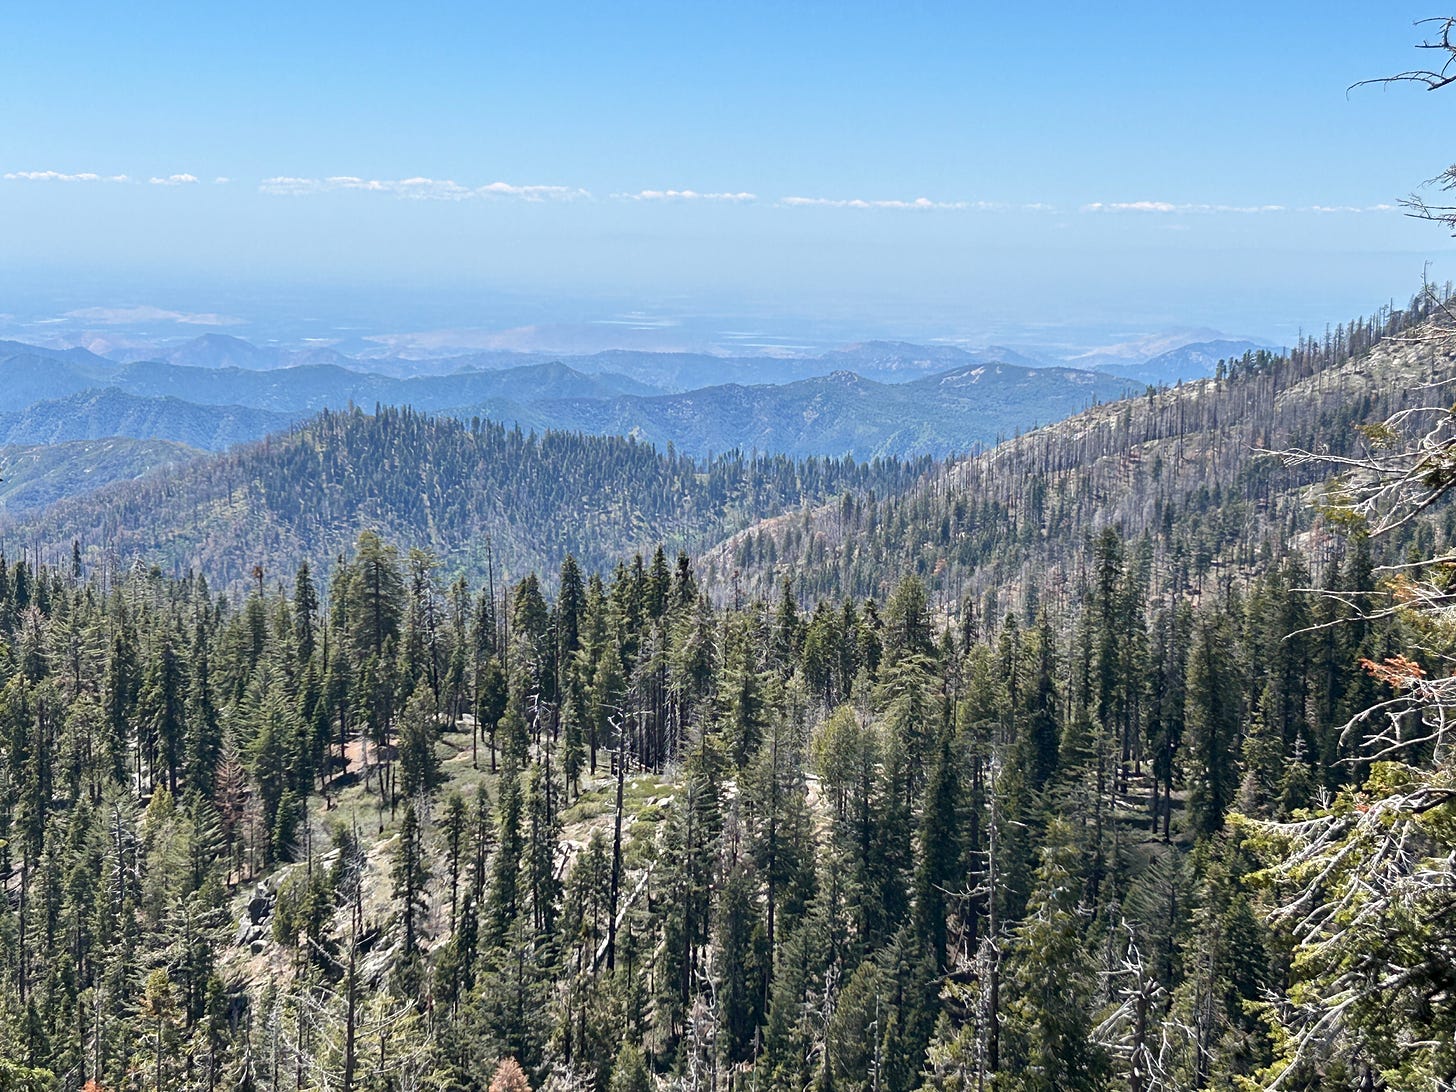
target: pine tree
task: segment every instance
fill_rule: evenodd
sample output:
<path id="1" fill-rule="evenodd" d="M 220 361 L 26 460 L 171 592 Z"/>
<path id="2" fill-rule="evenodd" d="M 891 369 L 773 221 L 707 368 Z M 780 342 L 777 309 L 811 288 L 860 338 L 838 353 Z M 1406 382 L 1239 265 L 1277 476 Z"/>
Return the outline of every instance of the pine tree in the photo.
<path id="1" fill-rule="evenodd" d="M 556 865 L 559 819 L 553 808 L 552 798 L 555 791 L 548 773 L 540 764 L 533 764 L 528 770 L 524 795 L 525 824 L 526 828 L 523 865 L 534 929 L 538 935 L 550 936 L 555 932 L 561 885 L 557 878 Z"/>
<path id="2" fill-rule="evenodd" d="M 186 730 L 184 667 L 174 648 L 170 633 L 163 633 L 159 646 L 147 669 L 139 698 L 139 711 L 146 728 L 153 780 L 164 777 L 166 786 L 175 795 L 178 789 L 178 776 L 183 760 L 183 743 Z"/>
<path id="3" fill-rule="evenodd" d="M 336 598 L 339 608 L 344 611 L 351 640 L 357 656 L 361 658 L 367 655 L 383 658 L 386 644 L 397 637 L 403 612 L 404 580 L 395 548 L 384 544 L 373 532 L 365 531 L 360 533 L 355 546 L 355 556 L 349 565 L 343 595 Z"/>
<path id="4" fill-rule="evenodd" d="M 221 732 L 212 690 L 208 636 L 200 620 L 195 629 L 189 661 L 190 677 L 187 695 L 184 764 L 187 784 L 204 795 L 211 795 L 215 786 L 217 769 L 221 754 Z"/>
<path id="5" fill-rule="evenodd" d="M 496 848 L 491 861 L 491 879 L 486 916 L 489 940 L 494 946 L 503 943 L 512 923 L 519 916 L 519 877 L 525 846 L 523 830 L 523 799 L 519 773 L 515 766 L 515 757 L 508 755 L 503 766 L 497 792 L 495 831 Z"/>
<path id="6" fill-rule="evenodd" d="M 924 800 L 918 834 L 917 859 L 914 887 L 914 932 L 928 948 L 937 969 L 946 960 L 948 893 L 959 888 L 961 855 L 957 820 L 960 794 L 957 760 L 953 753 L 949 733 L 942 733 Z"/>
<path id="7" fill-rule="evenodd" d="M 1029 635 L 1023 650 L 1025 665 L 1023 676 L 1026 680 L 1021 696 L 1020 708 L 1016 708 L 1015 762 L 1024 771 L 1026 782 L 1033 791 L 1043 790 L 1059 767 L 1061 732 L 1059 710 L 1061 703 L 1056 684 L 1057 669 L 1055 643 L 1048 618 L 1043 615 L 1037 627 Z"/>
<path id="8" fill-rule="evenodd" d="M 731 1066 L 749 1060 L 762 1013 L 766 975 L 767 941 L 763 923 L 757 909 L 758 886 L 748 866 L 741 861 L 729 867 L 723 881 L 719 903 L 715 949 L 715 993 L 721 1021 L 719 1046 L 725 1063 Z"/>
<path id="9" fill-rule="evenodd" d="M 429 793 L 437 787 L 441 776 L 439 759 L 436 753 L 436 726 L 435 701 L 427 680 L 422 678 L 417 684 L 406 705 L 400 720 L 398 756 L 401 787 L 405 796 L 410 798 Z"/>
<path id="10" fill-rule="evenodd" d="M 318 597 L 311 576 L 308 564 L 305 560 L 297 571 L 293 600 L 296 650 L 299 664 L 305 665 L 312 660 L 315 649 L 315 621 L 319 606 Z"/>
<path id="11" fill-rule="evenodd" d="M 394 898 L 399 907 L 399 916 L 402 927 L 405 959 L 412 959 L 417 951 L 417 940 L 422 920 L 428 909 L 426 885 L 431 875 L 427 866 L 422 822 L 416 809 L 415 803 L 412 799 L 407 801 L 396 844 L 391 872 Z"/>
<path id="12" fill-rule="evenodd" d="M 1224 615 L 1199 618 L 1188 662 L 1185 758 L 1189 787 L 1188 814 L 1194 832 L 1201 836 L 1210 836 L 1222 826 L 1224 814 L 1237 793 L 1236 751 L 1241 715 L 1233 666 L 1226 656 L 1232 643 Z"/>
<path id="13" fill-rule="evenodd" d="M 902 654 L 913 655 L 931 655 L 934 650 L 930 621 L 928 597 L 924 584 L 917 576 L 909 575 L 900 580 L 886 605 L 883 623 L 883 642 L 886 655 L 892 660 Z"/>
<path id="14" fill-rule="evenodd" d="M 1002 1039 L 1002 1059 L 996 1087 L 1037 1092 L 1070 1092 L 1101 1089 L 1108 1064 L 1102 1050 L 1091 1042 L 1094 983 L 1089 958 L 1082 945 L 1086 912 L 1080 905 L 1082 886 L 1076 869 L 1081 851 L 1070 828 L 1055 822 L 1049 830 L 1026 919 L 1017 926 L 1008 958 L 1006 1019 Z"/>
<path id="15" fill-rule="evenodd" d="M 652 1087 L 651 1079 L 641 1050 L 629 1041 L 624 1041 L 619 1050 L 612 1068 L 608 1092 L 648 1092 Z"/>

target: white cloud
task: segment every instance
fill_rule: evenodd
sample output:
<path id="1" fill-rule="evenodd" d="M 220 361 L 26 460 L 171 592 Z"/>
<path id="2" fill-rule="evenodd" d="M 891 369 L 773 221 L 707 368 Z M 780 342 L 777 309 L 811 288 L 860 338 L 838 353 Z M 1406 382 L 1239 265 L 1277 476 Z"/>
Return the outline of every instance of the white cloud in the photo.
<path id="1" fill-rule="evenodd" d="M 914 199 L 890 199 L 834 198 L 799 196 L 787 196 L 777 202 L 782 207 L 808 207 L 924 211 L 929 210 L 991 212 L 1054 212 L 1056 207 L 1043 203 L 1016 203 L 984 200 L 936 201 L 922 196 Z"/>
<path id="2" fill-rule="evenodd" d="M 228 316 L 210 313 L 188 313 L 169 310 L 148 305 L 114 308 L 92 307 L 66 312 L 61 318 L 103 325 L 130 325 L 153 322 L 170 322 L 183 325 L 206 326 L 228 326 L 241 324 L 242 320 Z"/>
<path id="3" fill-rule="evenodd" d="M 314 192 L 319 184 L 317 180 L 313 180 L 286 176 L 276 176 L 262 181 L 259 186 L 260 191 L 267 193 L 288 195 L 287 194 Z"/>
<path id="4" fill-rule="evenodd" d="M 1315 205 L 1299 210 L 1322 214 L 1337 213 L 1373 213 L 1395 211 L 1399 206 L 1384 203 L 1364 206 L 1357 206 L 1343 205 L 1337 206 Z"/>
<path id="5" fill-rule="evenodd" d="M 221 185 L 230 183 L 232 180 L 225 176 L 218 176 L 213 179 L 213 184 Z"/>
<path id="6" fill-rule="evenodd" d="M 848 199 L 796 196 L 780 198 L 779 204 L 788 207 L 819 207 L 865 209 L 926 210 L 960 210 L 972 208 L 977 204 L 962 201 L 952 202 L 936 202 L 921 196 L 912 200 L 884 199 L 871 200 L 856 198 Z"/>
<path id="7" fill-rule="evenodd" d="M 421 199 L 461 200 L 471 196 L 469 189 L 452 181 L 415 177 L 394 181 L 368 180 L 352 176 L 335 176 L 323 180 L 319 190 L 355 190 L 388 193 L 398 196 Z"/>
<path id="8" fill-rule="evenodd" d="M 1274 204 L 1251 206 L 1238 206 L 1222 204 L 1194 203 L 1175 203 L 1163 201 L 1142 200 L 1129 202 L 1095 202 L 1083 205 L 1080 211 L 1089 213 L 1106 212 L 1135 212 L 1164 214 L 1187 213 L 1237 213 L 1246 214 L 1290 211 L 1286 206 Z"/>
<path id="9" fill-rule="evenodd" d="M 48 171 L 24 171 L 8 172 L 3 175 L 4 180 L 15 181 L 78 183 L 106 182 L 113 183 L 127 183 L 133 180 L 126 174 L 104 175 L 94 172 L 80 172 L 70 173 L 47 170 Z M 152 176 L 147 179 L 150 184 L 170 187 L 197 183 L 199 178 L 189 173 L 178 173 L 165 176 Z"/>
<path id="10" fill-rule="evenodd" d="M 689 189 L 670 189 L 664 190 L 644 189 L 634 193 L 619 193 L 611 195 L 617 199 L 654 202 L 697 201 L 744 203 L 757 201 L 757 194 L 747 192 L 702 192 Z"/>
<path id="11" fill-rule="evenodd" d="M 499 181 L 476 187 L 465 186 L 454 181 L 417 177 L 395 180 L 366 179 L 355 176 L 334 176 L 323 178 L 277 176 L 262 180 L 259 190 L 268 194 L 298 196 L 343 191 L 359 191 L 381 193 L 403 198 L 427 200 L 461 200 L 495 198 L 510 198 L 532 202 L 589 198 L 591 194 L 584 189 L 553 185 L 518 185 Z"/>
<path id="12" fill-rule="evenodd" d="M 1113 203 L 1094 202 L 1083 205 L 1080 211 L 1087 212 L 1120 211 L 1132 211 L 1170 213 L 1178 211 L 1178 206 L 1171 203 L 1158 201 L 1138 201 Z"/>
<path id="13" fill-rule="evenodd" d="M 1258 214 L 1281 213 L 1371 213 L 1392 211 L 1396 206 L 1380 204 L 1363 206 L 1339 205 L 1290 206 L 1278 204 L 1250 205 L 1238 205 L 1207 203 L 1177 203 L 1162 201 L 1142 200 L 1129 202 L 1096 202 L 1082 205 L 1080 211 L 1084 213 L 1124 212 L 1166 214 Z"/>
<path id="14" fill-rule="evenodd" d="M 589 192 L 584 189 L 551 185 L 514 185 L 502 182 L 494 182 L 478 188 L 476 192 L 485 196 L 503 196 L 514 197 L 530 201 L 551 200 L 570 200 L 590 197 Z"/>
<path id="15" fill-rule="evenodd" d="M 82 182 L 125 182 L 129 180 L 126 175 L 105 176 L 92 172 L 67 173 L 47 170 L 48 171 L 28 171 L 8 172 L 3 176 L 5 180 L 16 181 L 65 182 L 67 183 Z"/>

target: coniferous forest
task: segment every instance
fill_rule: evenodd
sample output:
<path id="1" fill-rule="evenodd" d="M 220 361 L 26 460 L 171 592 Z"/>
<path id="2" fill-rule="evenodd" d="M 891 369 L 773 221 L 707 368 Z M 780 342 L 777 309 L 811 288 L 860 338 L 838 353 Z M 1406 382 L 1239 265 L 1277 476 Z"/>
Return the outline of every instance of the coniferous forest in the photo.
<path id="1" fill-rule="evenodd" d="M 1288 541 L 1256 523 L 1218 548 L 1245 561 L 1194 585 L 1156 528 L 1087 531 L 1074 594 L 1010 596 L 995 616 L 976 595 L 949 613 L 913 570 L 882 596 L 805 599 L 787 575 L 766 595 L 704 584 L 688 554 L 656 549 L 598 572 L 568 556 L 556 571 L 498 583 L 451 576 L 433 555 L 362 531 L 323 582 L 306 559 L 285 579 L 260 565 L 245 592 L 139 565 L 91 572 L 79 541 L 66 562 L 0 564 L 0 873 L 0 1045 L 7 1088 L 467 1089 L 472 1088 L 1095 1089 L 1447 1087 L 1453 1073 L 1449 760 L 1438 678 L 1452 635 L 1443 620 L 1450 414 L 1417 429 L 1414 406 L 1341 442 L 1342 476 L 1312 496 L 1320 536 Z M 1183 391 L 1192 400 L 1249 391 L 1270 369 L 1248 368 Z M 1450 362 L 1449 341 L 1422 344 L 1420 359 Z M 1245 455 L 1298 467 L 1314 454 Z M 1414 335 L 1439 336 L 1426 314 Z"/>
<path id="2" fill-rule="evenodd" d="M 327 411 L 263 441 L 82 492 L 0 528 L 0 1092 L 1180 1092 L 1452 1092 L 1456 1070 L 1456 296 L 1429 285 L 1416 298 L 1280 349 L 1250 348 L 1193 381 L 1155 385 L 963 457 L 873 460 L 733 451 L 701 459 L 639 441 L 435 417 L 406 406 Z M 328 193 L 592 203 L 568 186 L 274 177 L 257 196 L 302 201 Z M 939 214 L 969 203 L 788 197 L 774 207 Z M 1437 90 L 1456 82 L 1455 17 L 1422 44 L 1446 64 L 1392 76 Z M 61 318 L 224 325 L 228 316 L 139 308 L 74 310 Z M 644 190 L 621 200 L 752 204 L 756 194 Z M 6 182 L 129 186 L 127 175 L 6 173 Z M 1406 211 L 1456 232 L 1456 209 L 1416 197 Z M 1342 210 L 1187 205 L 1201 216 Z M 1181 206 L 1141 201 L 1121 209 L 1175 215 Z M 73 345 L 39 362 L 101 356 Z"/>

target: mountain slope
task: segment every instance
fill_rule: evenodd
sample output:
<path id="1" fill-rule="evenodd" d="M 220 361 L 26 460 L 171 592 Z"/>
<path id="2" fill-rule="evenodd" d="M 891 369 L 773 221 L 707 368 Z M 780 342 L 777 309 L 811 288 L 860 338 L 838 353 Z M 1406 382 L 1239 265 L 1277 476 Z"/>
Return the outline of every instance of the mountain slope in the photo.
<path id="1" fill-rule="evenodd" d="M 824 353 L 819 359 L 834 369 L 850 370 L 867 377 L 889 382 L 898 382 L 963 368 L 992 364 L 1006 364 L 1033 368 L 1043 366 L 1046 362 L 1005 347 L 970 350 L 948 345 L 919 345 L 905 342 L 869 341 Z"/>
<path id="2" fill-rule="evenodd" d="M 589 375 L 558 362 L 536 363 L 513 368 L 401 379 L 353 370 L 329 362 L 260 370 L 233 367 L 204 367 L 154 361 L 117 364 L 96 357 L 72 359 L 29 352 L 0 356 L 0 376 L 14 408 L 107 387 L 138 397 L 168 397 L 204 405 L 231 405 L 294 413 L 380 402 L 433 410 L 491 399 L 527 401 L 545 398 L 607 398 L 623 395 L 653 395 L 661 391 L 627 377 L 606 373 Z"/>
<path id="3" fill-rule="evenodd" d="M 99 365 L 83 360 L 72 360 L 21 347 L 22 351 L 0 355 L 0 390 L 5 391 L 5 405 L 15 410 L 39 401 L 63 398 L 84 391 L 106 386 L 116 371 L 116 365 L 103 361 Z"/>
<path id="4" fill-rule="evenodd" d="M 1294 535 L 1318 533 L 1305 491 L 1326 473 L 1318 468 L 1291 468 L 1260 452 L 1295 447 L 1342 452 L 1360 440 L 1353 427 L 1428 397 L 1421 385 L 1456 376 L 1456 360 L 1424 343 L 1380 338 L 1418 323 L 1421 313 L 1397 313 L 1349 331 L 1345 341 L 1304 345 L 1285 358 L 1261 353 L 1236 366 L 1227 379 L 1198 381 L 1098 406 L 976 456 L 951 463 L 899 496 L 846 497 L 805 519 L 771 520 L 737 535 L 703 558 L 699 567 L 717 587 L 766 593 L 787 574 L 803 596 L 884 594 L 889 573 L 919 572 L 953 613 L 963 605 L 993 615 L 1020 601 L 1034 583 L 1046 594 L 1071 596 L 1084 578 L 1087 544 L 1100 529 L 1116 526 L 1129 541 L 1145 536 L 1163 586 L 1195 592 L 1208 581 L 1228 578 L 1250 562 L 1238 549 L 1284 552 Z M 1318 537 L 1305 542 L 1308 551 L 1319 549 Z"/>
<path id="5" fill-rule="evenodd" d="M 57 348 L 39 346 L 8 340 L 0 340 L 0 363 L 14 356 L 37 356 L 70 364 L 104 369 L 116 367 L 112 361 L 81 347 Z"/>
<path id="6" fill-rule="evenodd" d="M 77 538 L 89 552 L 104 548 L 123 560 L 138 557 L 172 570 L 199 569 L 224 584 L 245 579 L 259 560 L 280 573 L 306 558 L 335 557 L 367 528 L 403 545 L 433 549 L 454 570 L 519 576 L 532 569 L 553 574 L 569 552 L 590 569 L 609 567 L 622 557 L 657 545 L 698 547 L 754 520 L 856 489 L 899 489 L 929 465 L 889 463 L 869 468 L 842 461 L 726 456 L 704 466 L 683 456 L 667 457 L 630 440 L 549 433 L 536 438 L 492 424 L 473 427 L 404 410 L 387 409 L 376 415 L 326 412 L 292 432 L 215 457 L 58 504 L 32 519 L 2 525 L 34 542 L 61 549 Z"/>
<path id="7" fill-rule="evenodd" d="M 969 367 L 904 383 L 880 383 L 847 371 L 780 385 L 727 385 L 654 398 L 622 397 L 611 400 L 545 400 L 530 407 L 555 426 L 602 434 L 631 435 L 662 446 L 670 442 L 681 451 L 699 455 L 741 447 L 800 456 L 813 454 L 850 455 L 858 459 L 967 451 L 1029 427 L 1073 413 L 1094 401 L 1118 398 L 1132 385 L 1127 381 L 1077 370 L 992 364 Z"/>
<path id="8" fill-rule="evenodd" d="M 1178 382 L 1213 376 L 1219 361 L 1233 361 L 1270 347 L 1252 341 L 1219 339 L 1188 344 L 1159 354 L 1141 362 L 1103 363 L 1099 370 L 1116 375 L 1127 377 L 1152 386 L 1174 385 Z"/>
<path id="9" fill-rule="evenodd" d="M 142 398 L 112 388 L 84 391 L 59 400 L 38 402 L 16 413 L 0 413 L 0 442 L 15 444 L 49 444 L 114 437 L 167 440 L 194 448 L 217 451 L 286 427 L 298 416 L 236 406 L 201 406 L 170 397 Z"/>
<path id="10" fill-rule="evenodd" d="M 118 481 L 138 478 L 150 471 L 204 457 L 204 451 L 167 441 L 111 437 L 100 440 L 84 440 L 42 445 L 0 445 L 0 510 L 12 515 L 39 509 L 64 498 L 84 493 Z"/>

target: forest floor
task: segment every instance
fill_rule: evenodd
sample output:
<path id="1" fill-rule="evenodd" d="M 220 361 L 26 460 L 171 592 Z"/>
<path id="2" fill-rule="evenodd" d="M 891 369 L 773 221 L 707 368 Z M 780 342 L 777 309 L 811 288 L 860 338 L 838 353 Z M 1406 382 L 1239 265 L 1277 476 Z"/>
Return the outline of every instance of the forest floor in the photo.
<path id="1" fill-rule="evenodd" d="M 394 963 L 394 944 L 373 945 L 392 934 L 389 925 L 395 912 L 391 874 L 404 802 L 398 798 L 393 809 L 381 785 L 385 762 L 395 759 L 391 749 L 367 748 L 357 739 L 345 747 L 345 759 L 327 790 L 312 795 L 299 849 L 300 860 L 240 883 L 232 905 L 236 939 L 227 964 L 247 981 L 284 983 L 292 979 L 299 958 L 295 946 L 274 938 L 273 910 L 278 891 L 303 869 L 330 869 L 337 859 L 332 833 L 340 827 L 354 830 L 365 849 L 364 918 L 369 949 L 363 969 L 367 977 L 382 978 Z M 673 774 L 641 771 L 629 773 L 623 785 L 622 837 L 624 871 L 619 916 L 624 918 L 635 900 L 649 887 L 663 823 L 678 797 L 681 788 Z M 597 836 L 610 848 L 614 828 L 616 784 L 609 756 L 599 756 L 597 770 L 584 773 L 577 791 L 562 803 L 558 877 L 564 879 L 572 861 Z M 489 740 L 473 736 L 472 720 L 464 717 L 441 735 L 437 748 L 442 778 L 432 819 L 437 823 L 445 801 L 457 792 L 473 808 L 481 784 L 493 798 L 498 774 L 492 771 Z M 1132 858 L 1136 873 L 1167 852 L 1161 834 L 1150 827 L 1150 781 L 1145 774 L 1132 776 L 1110 815 L 1122 852 Z M 426 950 L 446 939 L 448 909 L 435 899 L 423 924 L 423 945 Z M 822 837 L 830 818 L 817 778 L 808 776 L 810 805 L 817 833 Z M 432 823 L 427 836 L 427 858 L 438 885 L 446 858 Z M 1173 841 L 1181 843 L 1180 823 L 1175 816 Z M 1174 796 L 1175 814 L 1184 807 L 1181 793 Z"/>
<path id="2" fill-rule="evenodd" d="M 283 983 L 292 977 L 297 960 L 294 946 L 281 944 L 274 938 L 273 913 L 278 891 L 303 869 L 331 869 L 338 857 L 332 833 L 341 827 L 354 830 L 365 848 L 364 917 L 366 933 L 382 937 L 394 912 L 391 872 L 405 800 L 398 798 L 392 808 L 381 782 L 385 762 L 394 760 L 393 748 L 368 747 L 356 738 L 347 744 L 334 781 L 311 796 L 298 850 L 301 859 L 239 883 L 233 901 L 233 926 L 237 933 L 229 965 L 247 981 Z M 650 868 L 658 827 L 675 799 L 676 783 L 670 776 L 640 770 L 627 775 L 623 793 L 624 914 L 640 889 L 645 868 Z M 562 809 L 558 875 L 564 878 L 572 860 L 598 833 L 610 847 L 614 825 L 615 781 L 608 758 L 599 757 L 597 771 L 584 773 L 578 791 Z M 442 802 L 456 792 L 473 808 L 481 784 L 493 798 L 498 774 L 492 771 L 489 740 L 473 737 L 473 722 L 467 715 L 442 734 L 436 749 L 442 775 L 433 820 L 438 820 Z M 434 904 L 423 928 L 425 950 L 445 940 L 447 907 Z M 363 970 L 368 977 L 381 976 L 392 963 L 392 947 L 371 953 Z M 436 830 L 429 831 L 428 860 L 438 879 L 445 859 Z"/>

